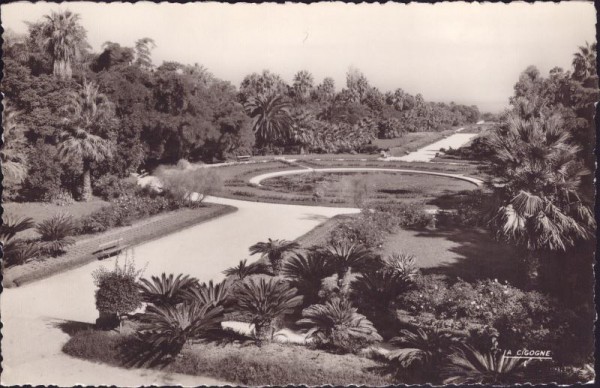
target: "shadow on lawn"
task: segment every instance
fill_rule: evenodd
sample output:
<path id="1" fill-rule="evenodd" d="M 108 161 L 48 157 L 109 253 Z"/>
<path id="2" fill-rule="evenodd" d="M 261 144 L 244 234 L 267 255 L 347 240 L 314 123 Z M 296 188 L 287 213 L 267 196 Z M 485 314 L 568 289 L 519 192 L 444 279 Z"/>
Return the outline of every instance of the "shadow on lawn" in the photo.
<path id="1" fill-rule="evenodd" d="M 518 260 L 522 254 L 516 248 L 495 240 L 486 230 L 472 228 L 442 228 L 434 230 L 424 230 L 416 236 L 421 237 L 444 238 L 459 245 L 449 250 L 461 257 L 450 263 L 442 264 L 436 267 L 422 269 L 423 274 L 439 274 L 462 279 L 469 282 L 486 279 L 497 279 L 501 282 L 505 280 L 514 285 L 519 285 L 524 281 Z"/>

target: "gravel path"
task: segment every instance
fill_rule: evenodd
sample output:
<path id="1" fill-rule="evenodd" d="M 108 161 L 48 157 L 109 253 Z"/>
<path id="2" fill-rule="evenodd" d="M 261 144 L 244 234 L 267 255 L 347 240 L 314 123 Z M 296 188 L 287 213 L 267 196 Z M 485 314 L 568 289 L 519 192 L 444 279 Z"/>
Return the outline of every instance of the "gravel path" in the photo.
<path id="1" fill-rule="evenodd" d="M 474 137 L 478 136 L 478 134 L 462 133 L 455 133 L 455 134 L 419 149 L 406 155 L 398 157 L 388 157 L 382 160 L 393 161 L 418 162 L 431 162 L 442 147 L 446 149 L 451 147 L 455 149 L 459 148 L 469 142 Z M 459 132 L 462 128 L 456 131 Z"/>
<path id="2" fill-rule="evenodd" d="M 2 332 L 3 370 L 0 380 L 3 385 L 41 384 L 48 385 L 71 386 L 76 384 L 129 386 L 150 385 L 221 385 L 226 384 L 210 378 L 169 374 L 142 369 L 128 370 L 72 358 L 60 352 L 69 335 L 60 328 L 60 324 L 69 321 L 93 323 L 98 315 L 94 305 L 94 287 L 91 273 L 102 265 L 109 267 L 115 262 L 112 258 L 101 262 L 95 261 L 78 268 L 35 282 L 19 287 L 5 290 L 1 297 L 3 328 Z M 212 202 L 238 207 L 238 211 L 136 247 L 134 252 L 137 268 L 147 265 L 145 276 L 162 273 L 186 273 L 205 281 L 212 279 L 219 281 L 223 276 L 221 271 L 247 257 L 249 245 L 271 238 L 295 239 L 336 214 L 357 212 L 357 209 L 267 204 L 217 198 L 210 198 Z"/>

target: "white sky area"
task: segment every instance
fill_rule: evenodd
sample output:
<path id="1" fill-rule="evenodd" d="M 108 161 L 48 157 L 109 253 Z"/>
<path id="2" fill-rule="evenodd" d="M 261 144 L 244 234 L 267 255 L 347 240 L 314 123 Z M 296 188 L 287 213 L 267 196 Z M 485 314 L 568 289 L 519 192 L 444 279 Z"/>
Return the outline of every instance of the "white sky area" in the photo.
<path id="1" fill-rule="evenodd" d="M 245 75 L 267 69 L 279 74 L 290 83 L 294 74 L 301 69 L 310 70 L 318 84 L 326 76 L 334 77 L 338 91 L 345 86 L 345 74 L 350 66 L 355 66 L 365 74 L 372 85 L 384 92 L 400 87 L 411 94 L 422 93 L 426 100 L 475 104 L 483 111 L 497 112 L 505 107 L 520 73 L 529 65 L 536 65 L 544 75 L 555 65 L 568 69 L 578 46 L 595 40 L 595 10 L 592 2 L 532 3 L 504 3 L 374 4 L 353 5 L 341 3 L 297 4 L 228 4 L 210 3 L 192 4 L 118 3 L 104 4 L 79 2 L 58 4 L 21 2 L 1 5 L 2 26 L 21 33 L 28 31 L 24 21 L 37 21 L 52 10 L 68 9 L 81 15 L 81 22 L 88 32 L 88 39 L 95 51 L 100 51 L 101 44 L 109 40 L 130 47 L 141 37 L 152 37 L 158 46 L 153 53 L 154 62 L 158 65 L 165 59 L 189 64 L 198 63 L 205 66 L 216 76 L 238 86 Z"/>

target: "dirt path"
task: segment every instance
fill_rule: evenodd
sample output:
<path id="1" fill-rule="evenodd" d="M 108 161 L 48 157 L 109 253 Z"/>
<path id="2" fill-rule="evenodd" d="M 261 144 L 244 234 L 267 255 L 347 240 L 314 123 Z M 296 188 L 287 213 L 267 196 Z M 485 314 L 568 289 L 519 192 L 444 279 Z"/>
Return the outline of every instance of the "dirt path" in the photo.
<path id="1" fill-rule="evenodd" d="M 469 142 L 474 137 L 478 136 L 478 134 L 464 133 L 456 133 L 448 137 L 428 145 L 406 155 L 398 157 L 393 157 L 395 156 L 385 158 L 384 160 L 393 161 L 418 162 L 431 162 L 442 147 L 446 149 L 450 148 L 457 149 Z M 462 128 L 456 131 L 459 132 Z"/>
<path id="2" fill-rule="evenodd" d="M 81 385 L 108 385 L 127 386 L 150 385 L 211 385 L 226 384 L 210 378 L 169 374 L 141 369 L 133 370 L 113 367 L 71 358 L 60 351 L 69 336 L 59 326 L 66 321 L 93 323 L 98 316 L 94 306 L 94 285 L 90 274 L 101 265 L 110 266 L 114 265 L 114 257 L 101 262 L 95 261 L 78 268 L 35 282 L 19 287 L 5 290 L 1 297 L 3 328 L 2 334 L 3 370 L 0 380 L 3 385 L 39 384 L 64 386 Z M 272 238 L 294 239 L 336 214 L 357 212 L 357 209 L 269 204 L 215 198 L 210 198 L 211 202 L 237 207 L 239 211 L 138 246 L 133 251 L 138 268 L 147 265 L 145 276 L 162 273 L 186 273 L 205 281 L 212 279 L 219 281 L 223 276 L 221 271 L 248 257 L 248 247 L 256 242 Z"/>

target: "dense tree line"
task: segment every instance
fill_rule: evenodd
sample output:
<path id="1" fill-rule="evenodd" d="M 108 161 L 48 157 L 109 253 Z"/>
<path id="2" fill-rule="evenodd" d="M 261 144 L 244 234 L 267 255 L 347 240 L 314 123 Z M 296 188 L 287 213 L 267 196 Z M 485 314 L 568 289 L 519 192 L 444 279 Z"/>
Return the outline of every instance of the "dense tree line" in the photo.
<path id="1" fill-rule="evenodd" d="M 296 152 L 340 152 L 359 151 L 376 137 L 391 138 L 413 131 L 437 130 L 477 120 L 479 113 L 476 107 L 426 102 L 421 95 L 412 96 L 399 89 L 386 95 L 373 87 L 359 70 L 351 68 L 347 75 L 346 87 L 337 93 L 334 79 L 327 77 L 318 85 L 309 71 L 301 70 L 294 76 L 292 84 L 287 84 L 279 75 L 266 71 L 245 76 L 239 88 L 215 77 L 204 66 L 165 62 L 158 67 L 151 62 L 151 52 L 156 46 L 151 38 L 141 37 L 132 48 L 106 41 L 99 53 L 92 52 L 78 15 L 69 11 L 51 13 L 38 21 L 29 23 L 28 34 L 4 33 L 5 72 L 2 84 L 7 110 L 3 117 L 5 127 L 12 124 L 11 136 L 16 139 L 2 153 L 3 161 L 9 170 L 8 198 L 15 197 L 18 190 L 26 199 L 47 200 L 60 195 L 88 198 L 94 180 L 107 173 L 122 177 L 141 169 L 150 169 L 161 163 L 174 163 L 181 159 L 210 162 L 224 159 L 237 154 Z"/>

